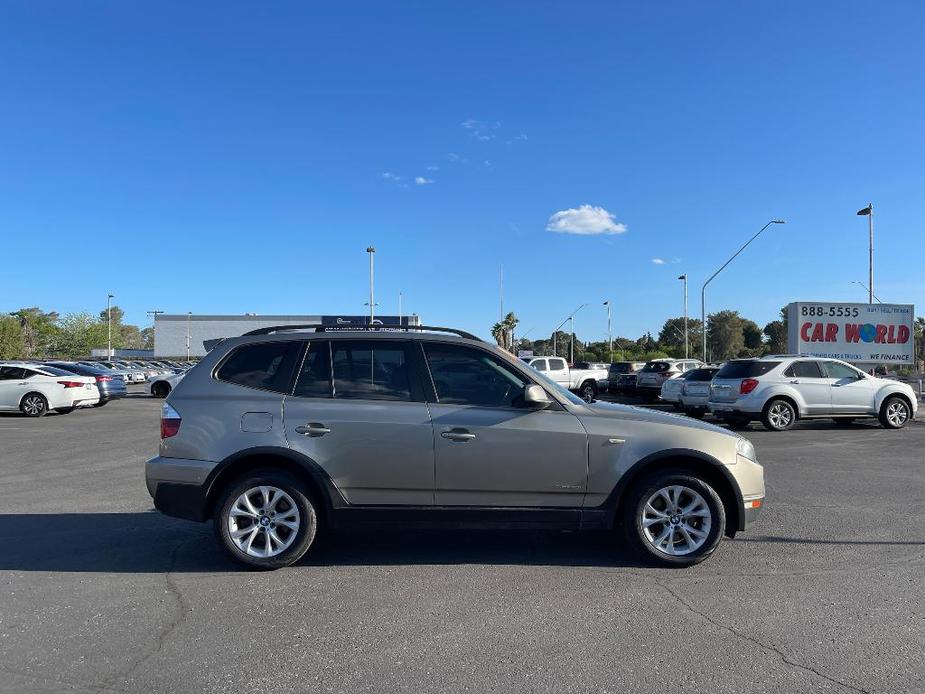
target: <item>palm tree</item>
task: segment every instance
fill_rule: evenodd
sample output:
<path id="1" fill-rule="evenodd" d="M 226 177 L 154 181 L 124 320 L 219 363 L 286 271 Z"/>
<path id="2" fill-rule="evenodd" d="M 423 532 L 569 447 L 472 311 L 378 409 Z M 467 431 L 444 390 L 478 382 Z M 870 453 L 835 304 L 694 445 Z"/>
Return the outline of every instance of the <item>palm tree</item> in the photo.
<path id="1" fill-rule="evenodd" d="M 492 326 L 491 333 L 499 347 L 506 349 L 505 342 L 506 344 L 506 334 L 504 324 L 501 322 L 497 322 Z"/>
<path id="2" fill-rule="evenodd" d="M 513 342 L 514 330 L 520 321 L 516 317 L 513 312 L 509 312 L 502 322 L 505 332 L 505 349 L 513 351 Z"/>

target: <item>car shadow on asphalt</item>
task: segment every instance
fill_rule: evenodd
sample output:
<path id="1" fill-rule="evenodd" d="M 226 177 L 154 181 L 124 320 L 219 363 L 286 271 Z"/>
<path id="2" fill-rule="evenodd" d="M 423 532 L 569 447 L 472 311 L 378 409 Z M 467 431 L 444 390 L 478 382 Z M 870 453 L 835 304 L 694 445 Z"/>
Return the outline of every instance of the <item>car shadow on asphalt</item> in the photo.
<path id="1" fill-rule="evenodd" d="M 155 573 L 167 572 L 200 573 L 247 571 L 223 552 L 213 536 L 211 525 L 179 521 L 153 511 L 140 513 L 0 514 L 0 534 L 7 539 L 6 550 L 0 554 L 0 570 L 30 572 Z M 649 567 L 620 546 L 613 532 L 422 530 L 363 530 L 328 530 L 321 534 L 310 552 L 295 567 L 423 565 L 508 565 L 610 568 L 645 568 Z M 923 545 L 918 541 L 815 539 L 743 535 L 743 542 L 796 544 L 869 545 Z"/>
<path id="2" fill-rule="evenodd" d="M 233 572 L 247 570 L 222 552 L 209 525 L 179 521 L 152 511 L 139 513 L 0 514 L 0 535 L 8 539 L 7 550 L 0 554 L 0 570 L 35 572 L 159 573 Z M 423 530 L 327 530 L 320 534 L 315 545 L 296 567 L 382 565 L 501 565 L 597 567 L 639 567 L 646 566 L 619 547 L 614 534 L 606 532 Z"/>

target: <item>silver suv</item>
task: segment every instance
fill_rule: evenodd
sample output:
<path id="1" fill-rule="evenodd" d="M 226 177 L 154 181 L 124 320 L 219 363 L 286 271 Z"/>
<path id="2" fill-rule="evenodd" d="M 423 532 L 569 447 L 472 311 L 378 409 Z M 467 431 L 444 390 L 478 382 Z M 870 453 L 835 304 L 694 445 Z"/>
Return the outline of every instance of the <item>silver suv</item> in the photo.
<path id="1" fill-rule="evenodd" d="M 902 428 L 916 414 L 917 398 L 911 386 L 897 381 L 873 377 L 842 361 L 794 355 L 772 355 L 763 358 L 735 360 L 725 363 L 712 379 L 708 408 L 714 415 L 726 420 L 733 427 L 743 427 L 753 420 L 760 420 L 768 430 L 777 431 L 790 429 L 799 418 L 834 418 L 837 424 L 846 424 L 862 417 L 877 417 L 885 428 Z"/>
<path id="2" fill-rule="evenodd" d="M 647 558 L 668 565 L 690 565 L 709 557 L 723 538 L 744 529 L 758 516 L 765 494 L 763 471 L 748 440 L 719 427 L 666 414 L 600 402 L 589 404 L 503 351 L 461 331 L 422 327 L 409 331 L 344 332 L 318 326 L 289 326 L 259 330 L 221 342 L 174 387 L 162 409 L 160 454 L 146 463 L 146 484 L 157 508 L 165 514 L 197 521 L 213 519 L 218 541 L 237 560 L 256 567 L 275 568 L 297 562 L 324 528 L 410 524 L 446 527 L 596 529 L 621 528 L 630 544 Z"/>

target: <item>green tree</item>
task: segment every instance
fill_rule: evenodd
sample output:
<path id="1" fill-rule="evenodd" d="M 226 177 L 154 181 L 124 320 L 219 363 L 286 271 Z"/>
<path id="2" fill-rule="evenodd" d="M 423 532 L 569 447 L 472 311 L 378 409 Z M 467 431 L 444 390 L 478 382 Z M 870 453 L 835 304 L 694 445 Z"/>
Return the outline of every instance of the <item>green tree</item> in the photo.
<path id="1" fill-rule="evenodd" d="M 146 327 L 140 331 L 141 341 L 141 349 L 154 350 L 154 327 Z"/>
<path id="2" fill-rule="evenodd" d="M 714 361 L 722 361 L 739 356 L 745 351 L 744 320 L 737 311 L 729 310 L 723 310 L 708 316 L 708 354 L 710 359 Z"/>
<path id="3" fill-rule="evenodd" d="M 25 344 L 20 319 L 15 316 L 9 315 L 0 315 L 0 359 L 19 359 L 24 356 Z"/>
<path id="4" fill-rule="evenodd" d="M 743 336 L 744 344 L 749 356 L 758 356 L 763 353 L 764 347 L 762 330 L 758 324 L 751 320 L 743 318 L 742 323 Z"/>
<path id="5" fill-rule="evenodd" d="M 63 356 L 70 357 L 88 357 L 92 348 L 107 345 L 107 325 L 97 320 L 89 313 L 68 314 L 59 320 L 60 340 L 57 352 Z"/>
<path id="6" fill-rule="evenodd" d="M 666 320 L 658 336 L 658 344 L 661 349 L 669 349 L 679 357 L 684 357 L 684 325 L 685 321 L 683 317 L 670 318 Z M 691 356 L 696 355 L 701 351 L 701 320 L 688 317 L 688 342 Z"/>
<path id="7" fill-rule="evenodd" d="M 60 332 L 57 323 L 60 316 L 55 312 L 45 312 L 37 307 L 27 307 L 10 314 L 19 320 L 22 332 L 23 346 L 22 357 L 27 359 L 44 357 L 55 353 L 58 347 L 59 334 Z"/>

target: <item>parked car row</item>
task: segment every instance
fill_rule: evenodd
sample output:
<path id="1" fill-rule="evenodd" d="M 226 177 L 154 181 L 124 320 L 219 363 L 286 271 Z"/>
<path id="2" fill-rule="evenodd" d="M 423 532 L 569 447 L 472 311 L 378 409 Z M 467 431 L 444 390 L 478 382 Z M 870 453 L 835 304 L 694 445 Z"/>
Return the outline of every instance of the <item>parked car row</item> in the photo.
<path id="1" fill-rule="evenodd" d="M 901 428 L 916 415 L 918 403 L 913 387 L 895 380 L 874 377 L 843 361 L 799 355 L 770 355 L 759 358 L 731 360 L 720 365 L 701 365 L 674 375 L 659 362 L 651 362 L 639 372 L 665 374 L 659 397 L 692 417 L 701 418 L 707 411 L 733 428 L 743 428 L 753 421 L 760 421 L 768 430 L 781 431 L 792 428 L 799 419 L 832 418 L 841 426 L 860 418 L 877 418 L 885 428 Z"/>
<path id="2" fill-rule="evenodd" d="M 128 384 L 151 382 L 150 388 L 153 395 L 165 397 L 169 390 L 193 364 L 161 360 L 132 361 L 90 360 L 79 361 L 51 360 L 33 361 L 12 361 L 0 363 L 0 411 L 18 411 L 27 416 L 40 417 L 51 411 L 65 414 L 82 407 L 101 407 L 126 395 Z M 166 390 L 160 381 L 172 384 Z"/>
<path id="3" fill-rule="evenodd" d="M 593 364 L 586 362 L 578 362 L 570 367 L 564 358 L 549 356 L 533 356 L 531 357 L 520 357 L 523 361 L 556 383 L 578 394 L 587 402 L 593 401 L 597 396 L 599 392 L 606 392 L 608 387 L 608 370 L 606 364 Z"/>

